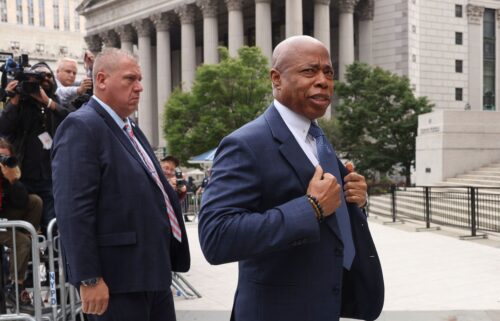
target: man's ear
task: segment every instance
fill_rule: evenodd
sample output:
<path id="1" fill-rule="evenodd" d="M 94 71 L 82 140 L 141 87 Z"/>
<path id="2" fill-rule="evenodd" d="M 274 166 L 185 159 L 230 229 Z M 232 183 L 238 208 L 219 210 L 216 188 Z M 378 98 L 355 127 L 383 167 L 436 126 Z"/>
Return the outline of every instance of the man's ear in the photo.
<path id="1" fill-rule="evenodd" d="M 96 87 L 102 90 L 105 89 L 106 85 L 105 82 L 106 78 L 106 74 L 103 72 L 98 72 L 96 75 L 95 80 L 96 84 L 95 85 Z"/>
<path id="2" fill-rule="evenodd" d="M 281 77 L 280 72 L 273 68 L 272 68 L 270 72 L 270 75 L 272 83 L 274 89 L 279 90 L 281 89 Z"/>

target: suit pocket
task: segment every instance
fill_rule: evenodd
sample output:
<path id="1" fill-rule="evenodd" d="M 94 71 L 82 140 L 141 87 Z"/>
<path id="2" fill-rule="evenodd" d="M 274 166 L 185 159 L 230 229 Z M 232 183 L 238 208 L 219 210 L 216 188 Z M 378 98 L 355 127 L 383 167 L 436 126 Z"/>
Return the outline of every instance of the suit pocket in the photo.
<path id="1" fill-rule="evenodd" d="M 136 244 L 137 242 L 136 232 L 123 232 L 121 233 L 116 233 L 99 235 L 98 238 L 98 244 L 100 247 L 113 246 L 120 246 Z"/>

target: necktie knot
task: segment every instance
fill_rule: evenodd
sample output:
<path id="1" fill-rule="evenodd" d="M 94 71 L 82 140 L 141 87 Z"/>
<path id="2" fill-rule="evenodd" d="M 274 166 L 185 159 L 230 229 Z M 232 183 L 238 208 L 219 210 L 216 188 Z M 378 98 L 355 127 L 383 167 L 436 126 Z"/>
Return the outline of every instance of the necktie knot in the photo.
<path id="1" fill-rule="evenodd" d="M 322 130 L 315 122 L 311 122 L 311 124 L 309 128 L 308 134 L 315 138 L 315 139 L 321 136 L 324 136 L 324 134 Z"/>

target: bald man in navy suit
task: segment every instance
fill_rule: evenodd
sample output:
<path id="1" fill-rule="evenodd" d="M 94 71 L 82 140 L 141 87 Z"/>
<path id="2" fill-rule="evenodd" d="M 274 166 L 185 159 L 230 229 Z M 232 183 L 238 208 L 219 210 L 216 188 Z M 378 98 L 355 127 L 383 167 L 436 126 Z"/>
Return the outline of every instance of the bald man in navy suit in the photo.
<path id="1" fill-rule="evenodd" d="M 260 117 L 225 137 L 219 145 L 212 169 L 211 179 L 203 195 L 201 211 L 199 215 L 199 231 L 201 247 L 206 258 L 212 264 L 239 261 L 239 277 L 231 319 L 238 321 L 337 321 L 340 316 L 374 321 L 381 312 L 384 299 L 384 287 L 380 262 L 368 228 L 366 215 L 361 208 L 366 204 L 367 185 L 363 176 L 354 172 L 349 172 L 330 149 L 330 156 L 326 163 L 320 162 L 322 153 L 328 143 L 318 144 L 324 137 L 313 135 L 313 127 L 320 131 L 316 119 L 323 116 L 331 102 L 333 93 L 333 68 L 327 48 L 316 39 L 306 36 L 297 36 L 286 39 L 274 49 L 271 74 L 275 101 Z M 339 219 L 342 213 L 345 221 Z"/>

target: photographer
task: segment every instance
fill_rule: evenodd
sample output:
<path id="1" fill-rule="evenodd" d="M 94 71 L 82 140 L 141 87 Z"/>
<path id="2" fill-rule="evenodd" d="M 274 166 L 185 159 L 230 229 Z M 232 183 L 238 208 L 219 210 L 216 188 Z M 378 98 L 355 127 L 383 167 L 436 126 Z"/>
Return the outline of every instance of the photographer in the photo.
<path id="1" fill-rule="evenodd" d="M 87 101 L 90 97 L 92 92 L 92 79 L 88 77 L 82 80 L 78 84 L 75 83 L 77 71 L 77 61 L 70 58 L 61 58 L 58 62 L 56 72 L 57 89 L 56 93 L 63 105 L 71 105 L 75 99 L 79 98 L 84 95 L 88 96 Z"/>
<path id="2" fill-rule="evenodd" d="M 53 201 L 50 155 L 52 139 L 59 124 L 68 114 L 70 110 L 59 103 L 59 99 L 55 94 L 57 86 L 52 72 L 46 63 L 38 63 L 31 67 L 24 81 L 12 80 L 6 87 L 11 98 L 7 102 L 5 109 L 0 113 L 0 135 L 8 137 L 18 153 L 20 166 L 23 171 L 22 182 L 28 188 L 29 192 L 39 195 L 43 201 L 42 228 L 44 232 L 51 219 L 55 217 Z M 15 91 L 11 90 L 15 85 Z"/>
<path id="3" fill-rule="evenodd" d="M 176 157 L 172 156 L 168 156 L 160 160 L 160 164 L 163 172 L 170 184 L 177 193 L 180 202 L 183 204 L 187 193 L 187 185 L 185 180 L 184 180 L 182 172 L 179 167 L 179 161 Z M 185 221 L 191 221 L 185 215 Z"/>
<path id="4" fill-rule="evenodd" d="M 29 194 L 25 186 L 20 182 L 21 172 L 16 160 L 13 156 L 12 147 L 6 139 L 0 137 L 0 167 L 1 171 L 0 180 L 0 217 L 9 220 L 22 220 L 30 222 L 37 230 L 40 222 L 42 207 L 42 201 L 37 195 Z M 12 249 L 10 253 L 10 278 L 11 282 L 6 288 L 7 293 L 6 298 L 12 304 L 16 304 L 15 289 L 16 272 L 19 289 L 19 304 L 23 312 L 33 312 L 33 307 L 29 294 L 24 287 L 25 276 L 31 251 L 31 239 L 29 235 L 23 231 L 16 231 L 15 237 L 16 239 L 17 271 L 14 270 L 13 243 L 12 231 L 2 231 L 0 234 L 0 244 L 8 247 Z"/>

